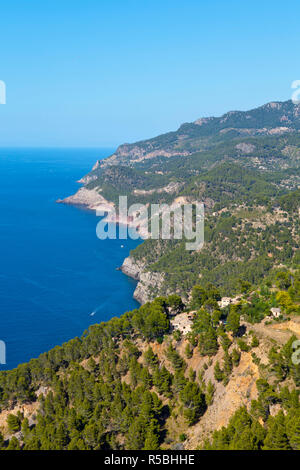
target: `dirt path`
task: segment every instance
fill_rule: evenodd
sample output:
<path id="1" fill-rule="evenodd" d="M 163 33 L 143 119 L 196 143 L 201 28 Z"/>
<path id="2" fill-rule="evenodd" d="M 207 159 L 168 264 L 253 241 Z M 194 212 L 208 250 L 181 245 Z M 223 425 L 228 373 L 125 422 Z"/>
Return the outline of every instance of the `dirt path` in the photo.
<path id="1" fill-rule="evenodd" d="M 289 340 L 292 335 L 294 335 L 300 338 L 300 317 L 294 317 L 289 321 L 280 323 L 276 323 L 268 325 L 261 323 L 252 324 L 245 322 L 241 322 L 246 326 L 248 331 L 253 330 L 258 337 L 262 336 L 271 340 L 275 340 L 278 344 L 285 344 Z"/>

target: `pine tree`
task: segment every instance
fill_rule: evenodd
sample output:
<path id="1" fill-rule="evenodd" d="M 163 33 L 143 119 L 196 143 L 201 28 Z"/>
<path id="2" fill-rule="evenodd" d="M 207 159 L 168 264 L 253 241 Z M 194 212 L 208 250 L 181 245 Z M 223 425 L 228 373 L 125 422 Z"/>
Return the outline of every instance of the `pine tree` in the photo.
<path id="1" fill-rule="evenodd" d="M 23 422 L 22 423 L 21 429 L 23 436 L 25 439 L 29 436 L 30 432 L 30 430 L 28 418 L 24 418 Z"/>
<path id="2" fill-rule="evenodd" d="M 189 425 L 194 424 L 205 410 L 206 407 L 204 394 L 202 394 L 197 384 L 195 383 L 188 382 L 180 393 L 180 399 L 183 403 L 185 407 L 184 411 L 184 415 L 187 420 Z"/>
<path id="3" fill-rule="evenodd" d="M 193 351 L 189 343 L 187 343 L 185 350 L 185 354 L 188 360 L 189 359 L 193 356 Z"/>
<path id="4" fill-rule="evenodd" d="M 227 318 L 226 330 L 228 331 L 232 331 L 232 332 L 235 336 L 238 332 L 240 325 L 240 316 L 236 309 L 232 308 L 231 309 Z"/>
<path id="5" fill-rule="evenodd" d="M 201 355 L 204 355 L 213 356 L 217 353 L 218 349 L 218 346 L 217 335 L 213 327 L 209 327 L 209 329 L 199 335 L 199 346 Z"/>
<path id="6" fill-rule="evenodd" d="M 226 350 L 224 357 L 224 361 L 223 366 L 224 372 L 227 377 L 229 377 L 232 371 L 232 367 L 233 368 L 231 356 L 229 355 L 227 351 Z"/>
<path id="7" fill-rule="evenodd" d="M 8 428 L 11 433 L 14 433 L 20 430 L 20 425 L 21 425 L 19 417 L 13 414 L 9 414 L 7 417 L 7 422 Z"/>
<path id="8" fill-rule="evenodd" d="M 20 450 L 20 444 L 18 440 L 15 436 L 14 436 L 10 439 L 9 444 L 7 448 L 9 450 Z"/>
<path id="9" fill-rule="evenodd" d="M 247 427 L 239 434 L 236 433 L 230 445 L 230 450 L 254 450 L 253 436 L 250 427 Z"/>
<path id="10" fill-rule="evenodd" d="M 224 376 L 223 371 L 221 370 L 219 362 L 217 361 L 214 368 L 214 375 L 215 379 L 219 382 L 223 380 Z"/>
<path id="11" fill-rule="evenodd" d="M 209 381 L 207 386 L 206 393 L 205 397 L 207 405 L 209 406 L 211 405 L 213 401 L 213 397 L 215 392 L 215 387 L 211 381 Z"/>
<path id="12" fill-rule="evenodd" d="M 148 367 L 152 368 L 156 366 L 158 364 L 158 360 L 157 355 L 155 355 L 151 347 L 150 347 L 145 351 L 144 355 L 145 363 Z"/>
<path id="13" fill-rule="evenodd" d="M 233 349 L 231 356 L 233 364 L 233 365 L 237 367 L 238 366 L 240 361 L 240 357 L 241 355 L 239 351 L 235 348 L 236 349 Z"/>
<path id="14" fill-rule="evenodd" d="M 293 450 L 300 450 L 300 411 L 299 407 L 296 409 L 291 409 L 288 416 L 286 420 L 286 429 L 290 444 Z"/>
<path id="15" fill-rule="evenodd" d="M 55 437 L 55 440 L 59 450 L 64 449 L 68 442 L 68 438 L 67 433 L 63 424 L 64 423 L 60 423 L 57 429 Z"/>
<path id="16" fill-rule="evenodd" d="M 269 425 L 267 434 L 265 439 L 264 444 L 263 450 L 287 450 L 291 449 L 288 438 L 286 433 L 285 424 L 285 419 L 282 411 L 280 411 L 276 417 L 269 418 Z"/>
<path id="17" fill-rule="evenodd" d="M 146 437 L 143 450 L 158 450 L 159 448 L 159 433 L 158 435 L 159 428 L 156 421 L 155 420 L 151 420 L 150 424 L 147 430 Z"/>
<path id="18" fill-rule="evenodd" d="M 201 308 L 201 307 L 207 298 L 207 294 L 204 288 L 200 286 L 194 286 L 194 287 L 192 290 L 191 309 L 197 309 Z"/>

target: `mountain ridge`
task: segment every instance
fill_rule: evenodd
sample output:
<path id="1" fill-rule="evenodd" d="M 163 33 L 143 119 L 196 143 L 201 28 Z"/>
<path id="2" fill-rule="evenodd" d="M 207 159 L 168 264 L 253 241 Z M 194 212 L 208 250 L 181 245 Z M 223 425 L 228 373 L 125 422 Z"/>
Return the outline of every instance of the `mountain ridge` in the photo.
<path id="1" fill-rule="evenodd" d="M 195 149 L 196 142 L 190 149 L 181 146 L 192 139 L 203 139 L 197 142 L 204 149 L 213 144 L 213 142 L 205 142 L 203 138 L 208 138 L 217 131 L 225 133 L 241 133 L 245 135 L 266 135 L 283 134 L 287 132 L 293 132 L 300 129 L 300 105 L 294 105 L 291 100 L 284 102 L 276 101 L 268 103 L 248 111 L 230 111 L 219 117 L 212 116 L 198 119 L 193 122 L 181 124 L 178 129 L 155 137 L 138 141 L 134 143 L 125 143 L 119 146 L 115 153 L 103 160 L 98 160 L 97 167 L 104 167 L 109 164 L 125 164 L 129 164 L 142 161 L 147 158 L 153 158 L 159 156 L 171 157 L 177 155 L 191 155 Z"/>
<path id="2" fill-rule="evenodd" d="M 300 171 L 300 105 L 294 105 L 291 101 L 281 102 L 271 102 L 249 111 L 231 111 L 218 118 L 205 118 L 200 122 L 183 124 L 178 131 L 137 143 L 121 145 L 112 156 L 95 164 L 94 169 L 82 179 L 85 189 L 61 202 L 86 204 L 89 195 L 93 195 L 89 208 L 96 209 L 99 199 L 117 207 L 119 195 L 127 196 L 128 204 L 163 204 L 203 202 L 205 206 L 207 230 L 213 224 L 210 234 L 206 233 L 206 243 L 201 253 L 191 256 L 183 251 L 184 244 L 176 240 L 164 241 L 147 240 L 130 254 L 130 263 L 139 274 L 139 283 L 135 295 L 142 303 L 160 293 L 164 295 L 172 290 L 182 295 L 190 289 L 200 275 L 207 281 L 214 282 L 224 292 L 238 292 L 237 273 L 243 279 L 251 276 L 254 284 L 277 263 L 290 263 L 297 249 L 298 237 L 297 213 L 293 210 L 285 211 L 286 222 L 280 215 L 282 197 L 293 191 L 295 201 L 299 201 Z M 174 135 L 178 132 L 187 134 L 190 147 L 182 147 L 183 155 L 171 154 L 170 145 L 174 147 Z M 254 135 L 246 135 L 250 121 Z M 220 263 L 216 264 L 214 253 L 219 253 Z M 152 144 L 150 159 L 145 153 Z M 260 232 L 262 226 L 268 235 L 263 237 Z M 293 238 L 288 234 L 288 230 L 295 234 Z M 122 269 L 127 274 L 126 262 Z M 229 283 L 224 283 L 223 279 L 230 279 Z M 279 236 L 282 242 L 275 243 Z M 203 138 L 207 139 L 203 149 Z M 202 136 L 199 142 L 199 128 Z M 269 244 L 274 244 L 269 252 Z M 236 247 L 232 253 L 232 244 Z"/>
<path id="3" fill-rule="evenodd" d="M 139 281 L 135 295 L 143 305 L 118 317 L 92 326 L 79 338 L 75 338 L 10 371 L 0 373 L 0 449 L 51 450 L 142 450 L 220 449 L 224 450 L 299 449 L 300 411 L 299 399 L 300 365 L 294 359 L 296 341 L 300 336 L 300 272 L 299 187 L 300 138 L 297 115 L 286 131 L 268 135 L 268 129 L 254 136 L 238 138 L 236 130 L 222 133 L 216 127 L 205 130 L 212 135 L 206 143 L 211 149 L 200 149 L 194 138 L 196 152 L 190 155 L 156 156 L 139 161 L 127 159 L 127 164 L 97 164 L 76 195 L 59 202 L 84 205 L 96 211 L 98 203 L 117 206 L 119 194 L 127 194 L 129 203 L 194 202 L 203 201 L 205 205 L 205 243 L 201 251 L 187 252 L 184 240 L 144 240 L 123 263 L 123 271 Z M 276 125 L 289 109 L 292 118 L 297 110 L 288 103 L 282 105 L 270 103 L 257 113 L 270 116 L 263 123 Z M 212 123 L 183 125 L 184 132 L 188 131 L 193 141 L 194 131 Z M 238 112 L 229 114 L 225 123 L 241 122 Z"/>

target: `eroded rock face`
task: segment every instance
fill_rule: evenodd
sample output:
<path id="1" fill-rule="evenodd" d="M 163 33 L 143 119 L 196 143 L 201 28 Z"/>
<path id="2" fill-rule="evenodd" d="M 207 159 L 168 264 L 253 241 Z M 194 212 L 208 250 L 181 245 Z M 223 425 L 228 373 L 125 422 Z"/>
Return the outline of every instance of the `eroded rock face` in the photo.
<path id="1" fill-rule="evenodd" d="M 159 291 L 162 284 L 164 280 L 164 275 L 160 273 L 147 271 L 149 272 L 141 272 L 140 275 L 139 281 L 133 296 L 136 300 L 142 304 L 152 300 L 159 295 Z"/>
<path id="2" fill-rule="evenodd" d="M 236 148 L 242 152 L 242 153 L 247 154 L 252 153 L 255 149 L 256 147 L 254 145 L 246 143 L 241 143 L 236 145 Z"/>
<path id="3" fill-rule="evenodd" d="M 86 189 L 85 187 L 81 187 L 75 194 L 64 199 L 57 200 L 58 203 L 62 203 L 67 204 L 82 206 L 92 210 L 102 209 L 105 211 L 110 212 L 114 207 L 113 203 L 108 201 L 98 192 L 97 188 L 93 189 Z"/>
<path id="4" fill-rule="evenodd" d="M 221 363 L 224 358 L 224 353 L 220 347 L 218 352 L 214 357 L 211 365 L 205 372 L 204 379 L 207 384 L 210 379 L 215 387 L 215 391 L 212 405 L 208 407 L 206 412 L 196 425 L 189 428 L 188 433 L 188 439 L 186 445 L 186 449 L 194 449 L 199 445 L 203 445 L 205 439 L 210 437 L 212 432 L 228 425 L 230 419 L 239 407 L 246 406 L 248 410 L 251 405 L 251 401 L 257 398 L 258 394 L 256 386 L 256 382 L 260 377 L 257 365 L 254 364 L 250 353 L 243 352 L 238 366 L 234 368 L 227 386 L 222 383 L 216 381 L 214 377 L 214 368 L 217 361 Z M 205 358 L 200 356 L 196 349 L 192 359 L 188 361 L 188 365 L 198 371 Z"/>
<path id="5" fill-rule="evenodd" d="M 97 175 L 93 174 L 88 174 L 77 181 L 78 183 L 86 185 L 93 181 L 95 181 L 97 179 Z"/>
<path id="6" fill-rule="evenodd" d="M 131 257 L 127 257 L 124 261 L 121 269 L 123 273 L 136 280 L 139 281 L 136 288 L 133 296 L 139 303 L 143 304 L 151 300 L 158 295 L 159 290 L 164 280 L 164 274 L 148 271 L 144 271 L 145 264 L 141 261 L 136 261 Z"/>
<path id="7" fill-rule="evenodd" d="M 121 271 L 128 276 L 136 280 L 140 280 L 140 275 L 143 269 L 144 265 L 140 262 L 135 261 L 134 259 L 129 256 L 130 257 L 125 258 L 125 259 L 121 267 Z"/>

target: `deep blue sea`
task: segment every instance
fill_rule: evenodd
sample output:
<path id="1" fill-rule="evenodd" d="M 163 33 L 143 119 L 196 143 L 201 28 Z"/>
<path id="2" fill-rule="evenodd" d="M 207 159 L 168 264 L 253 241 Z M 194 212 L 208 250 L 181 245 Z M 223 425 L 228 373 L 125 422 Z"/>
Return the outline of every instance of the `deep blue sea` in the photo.
<path id="1" fill-rule="evenodd" d="M 138 306 L 132 297 L 136 283 L 115 269 L 140 241 L 128 240 L 99 240 L 96 236 L 96 225 L 99 219 L 93 212 L 62 204 L 56 204 L 56 200 L 74 193 L 80 187 L 76 181 L 90 170 L 96 160 L 112 153 L 113 149 L 0 149 L 0 339 L 6 343 L 6 365 L 0 365 L 0 370 L 12 368 L 80 334 L 91 325 L 121 314 Z"/>

